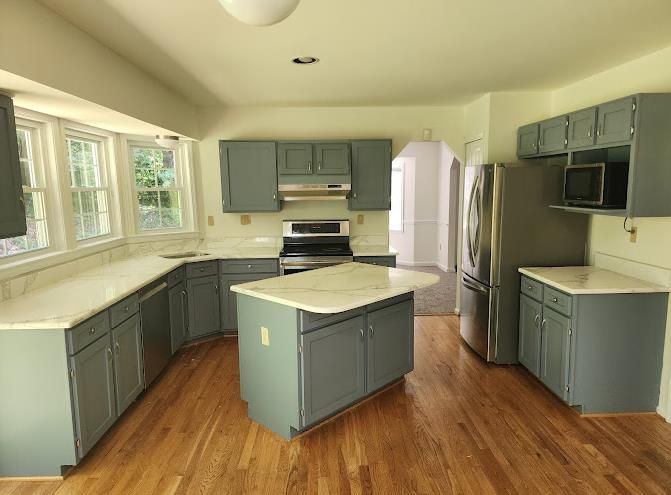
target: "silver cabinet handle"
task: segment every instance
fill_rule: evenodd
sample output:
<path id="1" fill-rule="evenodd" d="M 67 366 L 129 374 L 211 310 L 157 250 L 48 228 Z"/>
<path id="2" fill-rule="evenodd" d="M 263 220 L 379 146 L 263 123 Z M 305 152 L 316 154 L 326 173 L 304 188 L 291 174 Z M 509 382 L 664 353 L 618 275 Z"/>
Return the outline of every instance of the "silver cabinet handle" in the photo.
<path id="1" fill-rule="evenodd" d="M 250 263 L 248 266 L 248 269 L 252 269 L 252 265 Z"/>
<path id="2" fill-rule="evenodd" d="M 308 161 L 308 171 L 311 172 L 312 172 L 312 162 L 310 161 Z"/>
<path id="3" fill-rule="evenodd" d="M 360 328 L 360 332 L 362 339 L 364 336 L 364 332 L 363 327 L 361 330 Z"/>
<path id="4" fill-rule="evenodd" d="M 124 307 L 124 312 L 127 312 L 125 313 L 129 312 L 129 307 L 127 306 Z"/>
<path id="5" fill-rule="evenodd" d="M 97 328 L 93 327 L 89 330 L 89 334 L 91 335 L 95 334 L 96 330 L 96 329 Z"/>
<path id="6" fill-rule="evenodd" d="M 357 194 L 355 191 L 353 194 L 353 198 L 356 199 L 357 198 Z"/>
<path id="7" fill-rule="evenodd" d="M 369 324 L 370 335 L 372 339 L 374 336 L 374 328 L 372 324 L 370 326 Z"/>
<path id="8" fill-rule="evenodd" d="M 547 321 L 546 319 L 543 319 L 541 323 L 541 328 L 542 328 L 546 325 Z"/>
<path id="9" fill-rule="evenodd" d="M 537 327 L 540 319 L 540 314 L 536 314 L 534 319 L 534 323 L 535 323 Z"/>
<path id="10" fill-rule="evenodd" d="M 318 163 L 318 170 L 320 170 L 321 172 L 322 167 L 322 163 L 320 160 Z"/>
<path id="11" fill-rule="evenodd" d="M 214 286 L 215 292 L 218 292 L 219 290 L 219 286 L 217 285 Z"/>
<path id="12" fill-rule="evenodd" d="M 113 357 L 113 353 L 111 348 L 109 347 L 105 350 L 107 350 L 109 357 L 109 359 L 112 359 Z"/>
<path id="13" fill-rule="evenodd" d="M 276 200 L 277 198 L 277 194 L 275 194 L 277 193 L 273 194 L 273 200 Z"/>
<path id="14" fill-rule="evenodd" d="M 120 346 L 118 342 L 115 342 L 115 350 L 117 355 L 121 354 L 120 353 Z"/>
<path id="15" fill-rule="evenodd" d="M 592 137 L 592 133 L 593 127 L 591 124 L 588 130 L 587 137 Z"/>
<path id="16" fill-rule="evenodd" d="M 533 288 L 533 286 L 529 285 L 527 287 L 528 290 L 532 290 Z"/>
<path id="17" fill-rule="evenodd" d="M 557 297 L 553 297 L 552 300 L 553 303 L 557 303 L 558 302 L 558 298 Z"/>

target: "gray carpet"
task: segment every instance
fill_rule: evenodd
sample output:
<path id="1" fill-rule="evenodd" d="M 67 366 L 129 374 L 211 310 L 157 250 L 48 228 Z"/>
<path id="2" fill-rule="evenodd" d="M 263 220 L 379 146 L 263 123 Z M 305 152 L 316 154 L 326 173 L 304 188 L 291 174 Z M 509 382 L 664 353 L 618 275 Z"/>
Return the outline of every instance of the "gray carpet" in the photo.
<path id="1" fill-rule="evenodd" d="M 454 313 L 456 305 L 456 293 L 457 277 L 455 272 L 445 272 L 438 268 L 434 267 L 412 267 L 399 265 L 398 268 L 414 271 L 418 271 L 435 274 L 440 277 L 440 282 L 433 286 L 415 291 L 415 315 L 433 315 Z"/>

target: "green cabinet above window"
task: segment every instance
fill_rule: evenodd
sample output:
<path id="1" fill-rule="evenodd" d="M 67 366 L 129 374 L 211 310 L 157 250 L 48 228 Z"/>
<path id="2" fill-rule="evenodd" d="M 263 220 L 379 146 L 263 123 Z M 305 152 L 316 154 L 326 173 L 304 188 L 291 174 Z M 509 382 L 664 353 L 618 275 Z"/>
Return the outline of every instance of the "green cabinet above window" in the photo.
<path id="1" fill-rule="evenodd" d="M 350 174 L 351 155 L 349 142 L 316 142 L 312 141 L 306 142 L 287 142 L 277 143 L 278 155 L 278 173 L 281 183 L 290 183 L 294 182 L 307 183 L 314 182 L 319 183 L 326 179 L 335 182 L 343 182 L 343 177 Z M 330 179 L 326 177 L 313 177 L 316 176 L 334 176 Z"/>
<path id="2" fill-rule="evenodd" d="M 279 175 L 307 175 L 313 173 L 313 155 L 312 144 L 306 143 L 280 142 L 277 146 L 277 163 Z"/>

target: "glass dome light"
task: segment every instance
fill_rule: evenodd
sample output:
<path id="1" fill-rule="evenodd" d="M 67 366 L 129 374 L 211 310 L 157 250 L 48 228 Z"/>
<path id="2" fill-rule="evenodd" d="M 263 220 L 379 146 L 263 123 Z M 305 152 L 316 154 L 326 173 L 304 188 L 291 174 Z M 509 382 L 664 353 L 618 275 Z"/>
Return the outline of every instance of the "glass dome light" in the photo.
<path id="1" fill-rule="evenodd" d="M 296 8 L 301 0 L 219 0 L 223 7 L 231 16 L 244 23 L 256 26 L 266 26 L 276 24 L 289 16 Z"/>

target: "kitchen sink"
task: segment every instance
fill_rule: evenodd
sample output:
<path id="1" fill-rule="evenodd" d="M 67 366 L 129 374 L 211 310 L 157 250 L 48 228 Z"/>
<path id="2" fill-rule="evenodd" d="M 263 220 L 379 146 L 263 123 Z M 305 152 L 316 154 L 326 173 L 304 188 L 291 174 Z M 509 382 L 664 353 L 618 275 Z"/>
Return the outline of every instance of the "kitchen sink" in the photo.
<path id="1" fill-rule="evenodd" d="M 209 255 L 210 253 L 194 251 L 179 253 L 160 255 L 162 258 L 169 259 L 175 259 L 190 258 Z"/>

